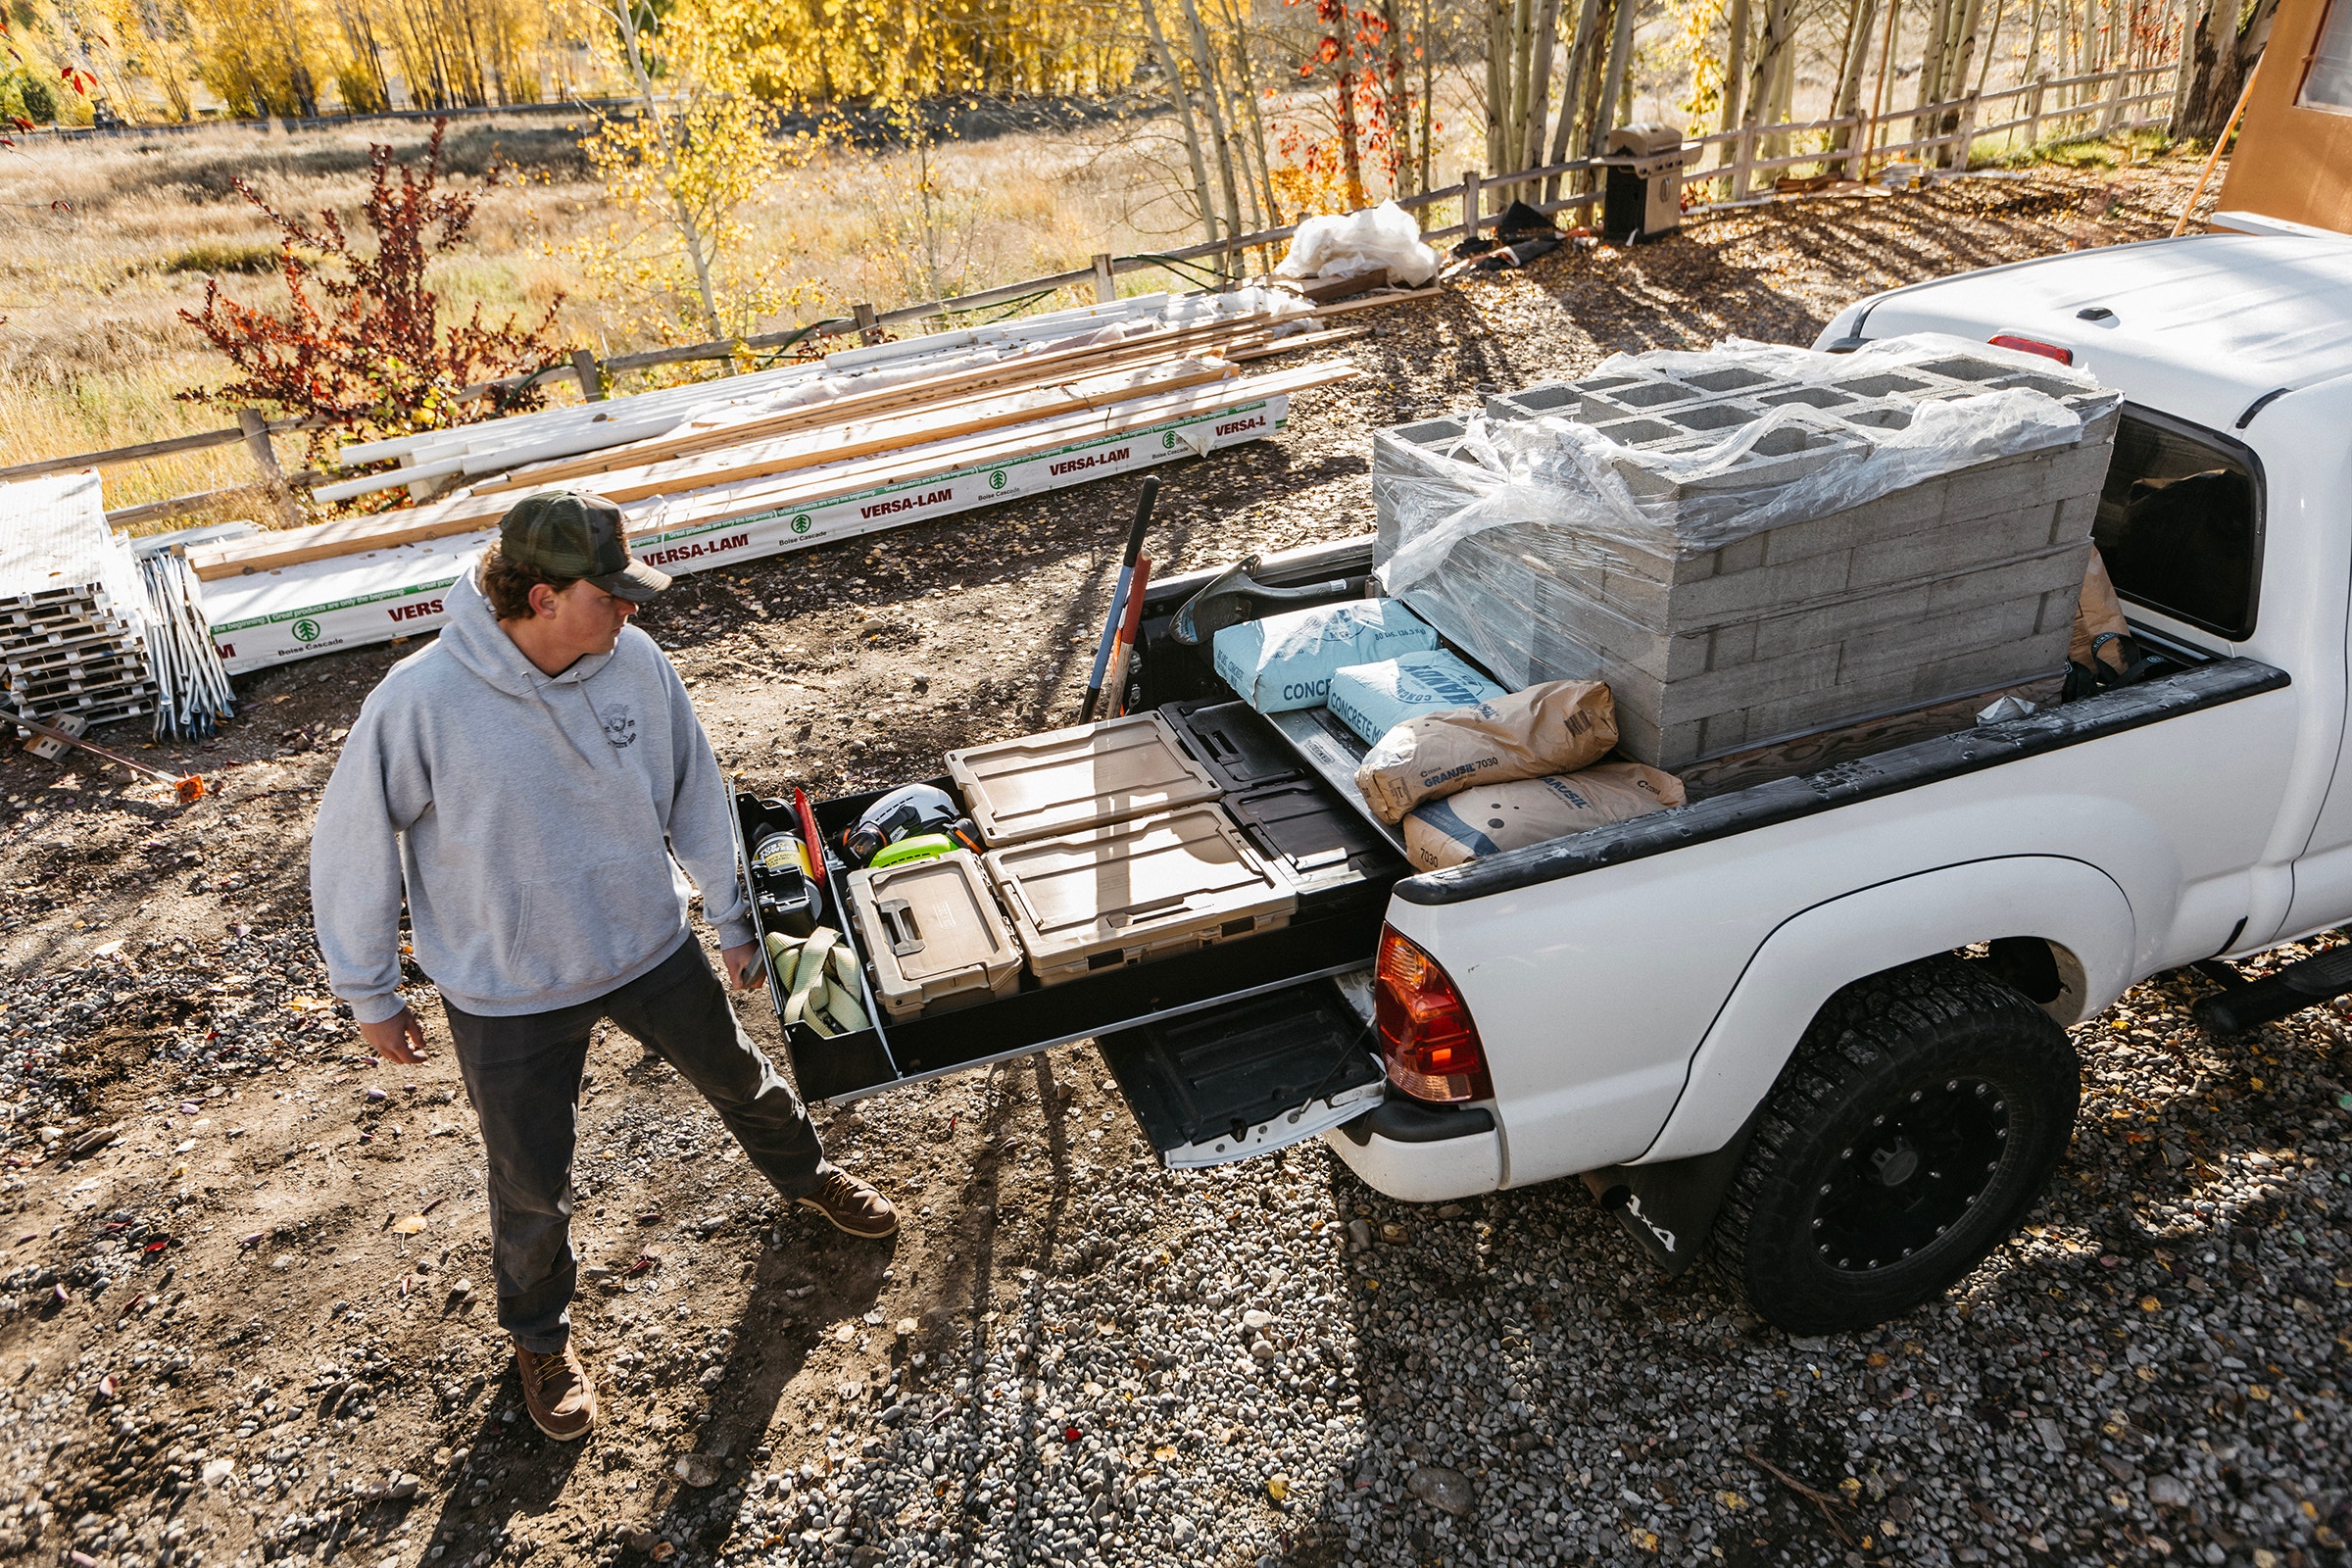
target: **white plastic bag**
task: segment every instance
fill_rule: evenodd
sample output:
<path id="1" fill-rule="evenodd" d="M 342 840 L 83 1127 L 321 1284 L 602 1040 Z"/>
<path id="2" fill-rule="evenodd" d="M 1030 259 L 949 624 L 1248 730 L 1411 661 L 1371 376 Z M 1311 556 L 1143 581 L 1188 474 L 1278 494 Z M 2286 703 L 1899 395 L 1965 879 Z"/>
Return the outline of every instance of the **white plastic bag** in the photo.
<path id="1" fill-rule="evenodd" d="M 1393 282 L 1417 288 L 1435 277 L 1441 261 L 1436 251 L 1422 241 L 1414 220 L 1392 201 L 1385 201 L 1377 207 L 1341 216 L 1308 218 L 1298 225 L 1285 259 L 1275 270 L 1277 275 L 1288 277 L 1348 276 L 1385 267 Z"/>

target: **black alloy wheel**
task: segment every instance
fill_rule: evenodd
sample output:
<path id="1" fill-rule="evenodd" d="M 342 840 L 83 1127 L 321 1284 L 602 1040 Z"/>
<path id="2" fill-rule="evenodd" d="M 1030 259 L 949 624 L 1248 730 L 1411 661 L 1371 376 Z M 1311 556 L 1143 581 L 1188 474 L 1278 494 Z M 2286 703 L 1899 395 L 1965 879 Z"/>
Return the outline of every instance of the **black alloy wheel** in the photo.
<path id="1" fill-rule="evenodd" d="M 2014 989 L 1963 959 L 1938 956 L 1855 983 L 1827 1003 L 1777 1081 L 1719 1223 L 1718 1262 L 1736 1277 L 1762 1315 L 1794 1334 L 1875 1325 L 1939 1296 L 1972 1270 L 2018 1224 L 2044 1189 L 2071 1134 L 2079 1097 L 2079 1062 L 2063 1029 Z"/>
<path id="2" fill-rule="evenodd" d="M 1894 1109 L 1874 1115 L 1864 1137 L 1844 1147 L 1832 1179 L 1820 1185 L 1811 1230 L 1817 1254 L 1840 1272 L 1871 1272 L 1913 1256 L 1948 1233 L 1989 1188 L 1998 1172 L 2008 1134 L 2007 1102 L 1998 1088 L 1982 1077 L 1953 1077 L 1901 1092 Z"/>

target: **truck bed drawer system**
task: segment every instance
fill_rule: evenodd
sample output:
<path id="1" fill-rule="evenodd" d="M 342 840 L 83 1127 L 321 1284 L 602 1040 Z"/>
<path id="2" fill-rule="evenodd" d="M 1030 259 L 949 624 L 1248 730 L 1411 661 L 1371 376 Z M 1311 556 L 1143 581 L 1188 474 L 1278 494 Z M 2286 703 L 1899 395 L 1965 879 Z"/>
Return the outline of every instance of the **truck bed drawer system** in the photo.
<path id="1" fill-rule="evenodd" d="M 1027 970 L 1008 994 L 956 998 L 956 1005 L 824 1039 L 799 1025 L 783 1031 L 803 1097 L 835 1102 L 1094 1038 L 1163 1163 L 1195 1167 L 1278 1149 L 1361 1113 L 1382 1097 L 1383 1075 L 1364 1017 L 1335 979 L 1361 976 L 1375 954 L 1391 886 L 1408 867 L 1353 802 L 1309 769 L 1290 740 L 1241 703 L 1175 702 L 1136 728 L 1180 738 L 1180 755 L 1225 795 L 1162 817 L 1201 813 L 1230 819 L 1219 831 L 1239 869 L 1261 867 L 1269 886 L 1244 909 L 1141 961 L 1127 961 L 1117 944 L 1105 944 L 1108 965 L 1091 968 L 1079 952 L 1053 985 Z M 839 927 L 849 882 L 839 839 L 882 791 L 814 803 L 815 821 L 824 840 L 825 923 Z M 1034 837 L 986 856 L 1018 924 L 1023 866 L 1055 859 Z M 737 797 L 738 826 L 747 844 L 780 821 L 751 794 Z M 1184 768 L 1155 767 L 1150 784 L 1188 793 Z M 854 926 L 844 934 L 865 961 L 875 932 Z M 1146 818 L 1082 836 L 1126 837 L 1154 820 Z M 926 780 L 973 806 L 959 776 Z"/>

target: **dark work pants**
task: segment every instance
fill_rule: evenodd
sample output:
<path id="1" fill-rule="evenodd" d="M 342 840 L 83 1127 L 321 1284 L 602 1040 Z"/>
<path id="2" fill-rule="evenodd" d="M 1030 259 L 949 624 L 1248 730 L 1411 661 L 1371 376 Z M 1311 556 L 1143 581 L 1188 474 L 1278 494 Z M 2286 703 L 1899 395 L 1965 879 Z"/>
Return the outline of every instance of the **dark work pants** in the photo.
<path id="1" fill-rule="evenodd" d="M 443 999 L 459 1065 L 478 1119 L 487 1156 L 490 1217 L 499 1322 L 525 1348 L 542 1354 L 560 1351 L 567 1342 L 577 1266 L 569 1235 L 578 1099 L 587 1051 L 595 1024 L 607 1018 L 666 1060 L 712 1104 L 754 1164 L 787 1200 L 813 1193 L 832 1171 L 799 1097 L 737 1023 L 720 981 L 692 933 L 653 971 L 590 1003 L 545 1013 L 493 1017 L 468 1014 Z"/>

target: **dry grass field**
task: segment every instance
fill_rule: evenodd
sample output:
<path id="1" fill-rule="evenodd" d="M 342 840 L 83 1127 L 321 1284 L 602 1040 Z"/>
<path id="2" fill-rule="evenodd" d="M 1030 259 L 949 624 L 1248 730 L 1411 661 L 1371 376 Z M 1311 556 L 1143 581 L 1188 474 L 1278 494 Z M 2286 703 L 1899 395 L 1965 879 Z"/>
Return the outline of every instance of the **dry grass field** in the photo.
<path id="1" fill-rule="evenodd" d="M 42 144 L 0 152 L 0 207 L 12 235 L 0 263 L 0 466 L 230 424 L 228 410 L 182 401 L 182 393 L 219 383 L 224 365 L 179 314 L 201 306 L 208 276 L 233 298 L 262 305 L 282 302 L 272 225 L 231 186 L 239 176 L 279 209 L 312 215 L 331 205 L 352 222 L 365 190 L 368 142 L 388 142 L 404 158 L 420 156 L 429 126 L 383 122 L 309 132 L 228 125 L 186 134 Z M 1092 252 L 1144 253 L 1195 241 L 1199 232 L 1169 193 L 1170 150 L 1154 124 L 1102 119 L 1067 128 L 972 134 L 943 142 L 924 166 L 908 151 L 826 150 L 774 182 L 749 214 L 746 256 L 800 291 L 797 309 L 760 324 L 767 330 L 869 301 L 883 308 L 1081 266 Z M 451 312 L 538 318 L 559 297 L 562 333 L 605 355 L 648 345 L 642 302 L 591 292 L 577 247 L 637 223 L 612 208 L 576 145 L 577 130 L 540 118 L 452 125 L 444 165 L 479 201 L 469 242 L 434 264 L 433 278 Z M 242 449 L 230 445 L 131 466 L 109 474 L 108 503 L 120 507 L 243 481 L 252 473 Z M 1123 277 L 1131 292 L 1168 286 L 1165 273 Z M 281 437 L 281 457 L 297 465 L 300 443 Z"/>

